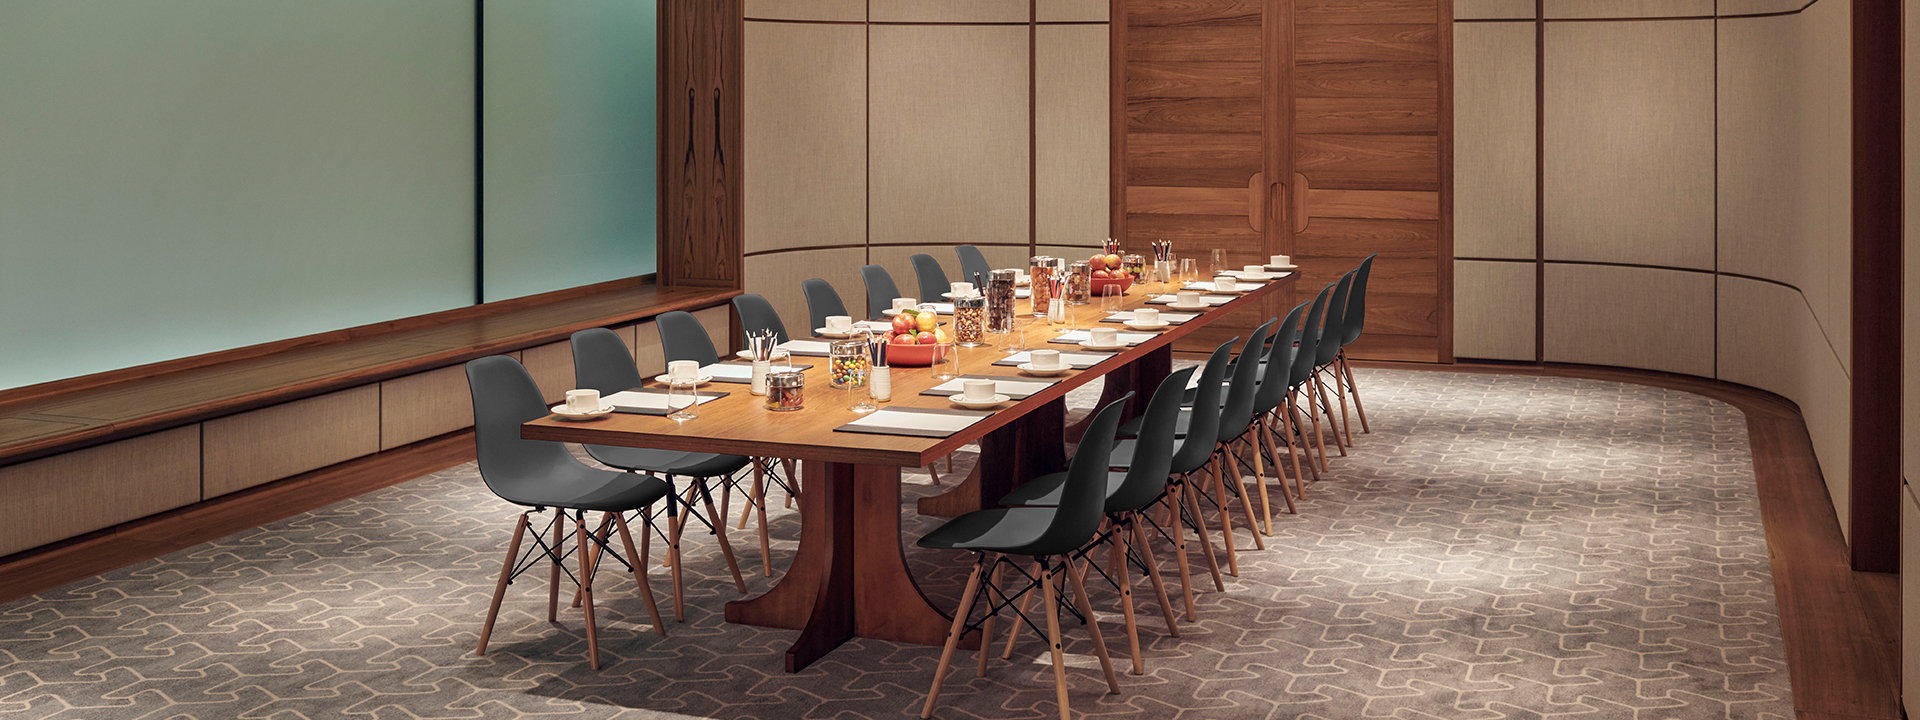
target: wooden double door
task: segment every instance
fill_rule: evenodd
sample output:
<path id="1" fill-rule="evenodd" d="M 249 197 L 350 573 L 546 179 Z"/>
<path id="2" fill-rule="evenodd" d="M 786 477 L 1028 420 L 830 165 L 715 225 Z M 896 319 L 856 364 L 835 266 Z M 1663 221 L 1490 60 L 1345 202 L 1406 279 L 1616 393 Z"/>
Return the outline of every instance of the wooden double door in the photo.
<path id="1" fill-rule="evenodd" d="M 1113 227 L 1132 251 L 1145 253 L 1151 241 L 1169 240 L 1180 258 L 1197 258 L 1204 273 L 1214 249 L 1224 250 L 1228 268 L 1264 263 L 1270 255 L 1289 254 L 1302 269 L 1294 290 L 1191 335 L 1179 349 L 1204 351 L 1287 311 L 1373 254 L 1365 337 L 1349 350 L 1354 357 L 1431 362 L 1451 362 L 1451 0 L 1113 0 Z"/>

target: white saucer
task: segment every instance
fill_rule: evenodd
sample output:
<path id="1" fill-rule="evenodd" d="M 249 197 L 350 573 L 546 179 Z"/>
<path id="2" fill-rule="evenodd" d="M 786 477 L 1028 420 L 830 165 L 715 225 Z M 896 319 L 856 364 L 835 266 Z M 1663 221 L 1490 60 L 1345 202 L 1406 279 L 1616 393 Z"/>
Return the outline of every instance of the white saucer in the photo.
<path id="1" fill-rule="evenodd" d="M 1123 342 L 1110 345 L 1103 345 L 1095 344 L 1089 339 L 1078 342 L 1081 347 L 1093 350 L 1107 351 L 1124 349 L 1129 346 Z"/>
<path id="2" fill-rule="evenodd" d="M 696 386 L 710 382 L 714 377 L 709 374 L 705 374 L 698 376 L 695 380 Z M 664 385 L 671 385 L 669 375 L 662 374 L 655 377 L 654 380 Z"/>
<path id="3" fill-rule="evenodd" d="M 1278 265 L 1267 265 L 1263 267 L 1270 271 L 1288 271 L 1297 270 L 1299 266 L 1290 264 L 1282 266 Z"/>
<path id="4" fill-rule="evenodd" d="M 956 299 L 954 294 L 950 292 L 946 293 L 942 293 L 941 296 L 949 300 L 953 300 Z M 974 294 L 967 296 L 969 297 L 980 294 L 980 293 L 977 289 Z"/>
<path id="5" fill-rule="evenodd" d="M 566 420 L 577 421 L 591 420 L 611 414 L 615 408 L 612 404 L 604 404 L 597 410 L 584 413 L 577 413 L 569 410 L 565 404 L 551 406 L 550 410 L 553 414 Z"/>
<path id="6" fill-rule="evenodd" d="M 1174 309 L 1185 310 L 1203 310 L 1211 308 L 1211 304 L 1203 302 L 1197 305 L 1184 305 L 1176 303 L 1168 303 L 1167 307 Z"/>
<path id="7" fill-rule="evenodd" d="M 740 359 L 752 361 L 751 351 L 742 350 L 735 353 Z M 784 349 L 780 349 L 775 352 L 773 357 L 778 358 L 787 358 L 791 357 L 790 353 Z"/>
<path id="8" fill-rule="evenodd" d="M 1033 375 L 1040 376 L 1053 376 L 1062 374 L 1074 368 L 1069 364 L 1063 364 L 1055 368 L 1043 369 L 1037 368 L 1030 362 L 1017 365 L 1018 369 Z"/>
<path id="9" fill-rule="evenodd" d="M 827 328 L 816 328 L 814 331 L 815 335 L 821 337 L 842 338 L 851 337 L 861 331 L 859 327 L 854 328 L 843 332 L 834 331 Z"/>
<path id="10" fill-rule="evenodd" d="M 983 401 L 975 401 L 966 399 L 964 393 L 949 396 L 953 403 L 972 409 L 981 409 L 995 406 L 1010 401 L 1009 395 L 1001 394 L 996 394 L 991 399 Z"/>
<path id="11" fill-rule="evenodd" d="M 1163 320 L 1155 324 L 1142 324 L 1136 320 L 1128 320 L 1121 323 L 1129 327 L 1145 330 L 1151 330 L 1162 329 L 1170 327 L 1170 323 Z"/>

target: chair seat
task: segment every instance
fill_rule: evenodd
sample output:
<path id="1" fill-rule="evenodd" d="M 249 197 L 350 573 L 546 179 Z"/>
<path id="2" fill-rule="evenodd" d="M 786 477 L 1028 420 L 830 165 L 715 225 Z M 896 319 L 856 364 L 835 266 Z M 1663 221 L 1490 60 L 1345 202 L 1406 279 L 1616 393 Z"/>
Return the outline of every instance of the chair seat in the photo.
<path id="1" fill-rule="evenodd" d="M 550 471 L 536 483 L 494 489 L 502 498 L 519 505 L 552 507 L 573 510 L 612 512 L 624 512 L 644 507 L 665 497 L 671 492 L 671 486 L 661 479 L 587 467 L 568 468 L 563 466 Z"/>
<path id="2" fill-rule="evenodd" d="M 999 504 L 1006 506 L 1048 507 L 1058 506 L 1068 473 L 1060 472 L 1041 476 L 1029 481 L 1000 499 Z M 1123 484 L 1126 472 L 1109 472 L 1107 489 L 1109 496 Z"/>
<path id="3" fill-rule="evenodd" d="M 614 468 L 644 472 L 695 477 L 712 477 L 732 474 L 747 466 L 750 461 L 746 456 L 614 446 L 586 445 L 586 451 L 597 461 Z"/>
<path id="4" fill-rule="evenodd" d="M 1182 407 L 1175 424 L 1175 437 L 1183 437 L 1188 434 L 1192 416 L 1192 409 L 1188 407 Z M 1137 437 L 1144 421 L 1144 416 L 1133 418 L 1122 426 L 1118 434 L 1122 437 Z"/>
<path id="5" fill-rule="evenodd" d="M 920 547 L 934 549 L 955 549 L 1039 555 L 1064 553 L 1075 548 L 1033 548 L 1034 543 L 1039 540 L 1053 521 L 1058 509 L 1051 507 L 1032 507 L 982 510 L 968 513 L 952 520 L 922 537 L 916 544 Z"/>

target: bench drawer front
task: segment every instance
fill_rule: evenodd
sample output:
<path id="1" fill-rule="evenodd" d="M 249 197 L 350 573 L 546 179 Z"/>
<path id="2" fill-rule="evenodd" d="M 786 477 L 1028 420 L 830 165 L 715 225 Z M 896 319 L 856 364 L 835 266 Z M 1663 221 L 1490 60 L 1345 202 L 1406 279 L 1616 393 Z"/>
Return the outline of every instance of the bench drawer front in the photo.
<path id="1" fill-rule="evenodd" d="M 377 452 L 380 445 L 380 390 L 378 384 L 369 385 L 203 422 L 204 464 L 203 492 L 206 499 Z"/>
<path id="2" fill-rule="evenodd" d="M 380 450 L 386 450 L 469 427 L 473 424 L 471 397 L 463 365 L 457 365 L 385 381 L 381 385 Z"/>
<path id="3" fill-rule="evenodd" d="M 200 501 L 200 425 L 191 425 L 0 468 L 0 496 L 5 496 L 9 519 L 0 525 L 0 556 L 13 553 Z"/>

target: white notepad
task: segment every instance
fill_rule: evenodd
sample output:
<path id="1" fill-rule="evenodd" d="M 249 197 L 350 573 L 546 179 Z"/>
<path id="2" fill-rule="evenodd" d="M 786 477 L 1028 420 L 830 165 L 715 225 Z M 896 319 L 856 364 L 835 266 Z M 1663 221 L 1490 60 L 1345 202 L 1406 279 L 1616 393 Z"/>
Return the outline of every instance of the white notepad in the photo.
<path id="1" fill-rule="evenodd" d="M 1213 282 L 1209 281 L 1191 283 L 1185 285 L 1183 289 L 1190 291 L 1211 292 L 1217 291 Z M 1259 289 L 1265 285 L 1260 283 L 1237 282 L 1235 286 L 1234 290 L 1238 292 L 1248 292 Z"/>
<path id="2" fill-rule="evenodd" d="M 1248 272 L 1242 270 L 1238 271 L 1228 271 L 1221 273 L 1245 281 L 1265 282 L 1286 277 L 1292 274 L 1291 271 L 1263 272 Z"/>
<path id="3" fill-rule="evenodd" d="M 1130 346 L 1158 337 L 1156 333 L 1117 332 L 1116 337 L 1120 343 Z M 1065 343 L 1077 343 L 1091 339 L 1090 330 L 1074 330 L 1057 336 L 1050 342 Z"/>
<path id="4" fill-rule="evenodd" d="M 902 431 L 898 434 L 930 435 L 944 437 L 964 429 L 990 415 L 990 413 L 970 413 L 966 414 L 915 412 L 908 409 L 884 408 L 846 424 L 843 428 L 855 428 L 872 432 Z"/>
<path id="5" fill-rule="evenodd" d="M 1031 381 L 996 379 L 995 384 L 995 392 L 1017 399 L 1026 397 L 1044 390 L 1053 384 L 1053 381 Z M 946 382 L 929 389 L 924 393 L 940 394 L 949 396 L 963 393 L 965 380 L 984 379 L 961 377 Z"/>
<path id="6" fill-rule="evenodd" d="M 665 392 L 635 391 L 629 390 L 602 396 L 603 403 L 610 404 L 617 409 L 658 410 L 668 409 L 667 401 L 670 395 Z M 715 392 L 701 392 L 698 401 L 703 404 L 719 399 L 724 394 Z"/>
<path id="7" fill-rule="evenodd" d="M 1103 354 L 1060 352 L 1060 360 L 1076 369 L 1083 369 L 1115 357 L 1109 354 Z M 1017 365 L 1031 362 L 1031 351 L 1022 351 L 1010 355 L 994 364 L 998 365 Z"/>
<path id="8" fill-rule="evenodd" d="M 801 340 L 793 340 L 788 342 L 780 344 L 779 348 L 795 354 L 815 355 L 825 357 L 830 353 L 830 343 L 823 341 Z"/>
<path id="9" fill-rule="evenodd" d="M 1198 313 L 1185 313 L 1166 311 L 1161 311 L 1159 315 L 1160 320 L 1175 325 L 1181 324 L 1198 317 Z M 1105 320 L 1122 322 L 1135 320 L 1134 311 L 1122 311 L 1110 314 Z"/>
<path id="10" fill-rule="evenodd" d="M 700 367 L 700 374 L 709 375 L 716 381 L 727 382 L 751 382 L 752 368 L 750 363 L 739 362 L 737 363 L 719 363 Z M 769 373 L 782 372 L 798 369 L 792 366 L 784 365 L 772 365 L 769 369 Z"/>
<path id="11" fill-rule="evenodd" d="M 1217 306 L 1231 302 L 1236 298 L 1232 296 L 1210 295 L 1201 295 L 1200 300 L 1208 305 Z M 1159 304 L 1170 304 L 1178 302 L 1177 296 L 1172 294 L 1154 295 L 1148 302 Z"/>

